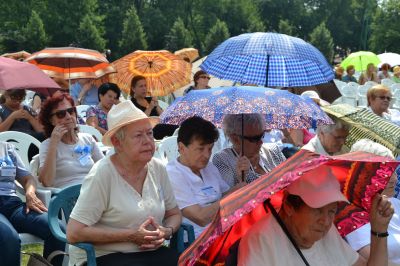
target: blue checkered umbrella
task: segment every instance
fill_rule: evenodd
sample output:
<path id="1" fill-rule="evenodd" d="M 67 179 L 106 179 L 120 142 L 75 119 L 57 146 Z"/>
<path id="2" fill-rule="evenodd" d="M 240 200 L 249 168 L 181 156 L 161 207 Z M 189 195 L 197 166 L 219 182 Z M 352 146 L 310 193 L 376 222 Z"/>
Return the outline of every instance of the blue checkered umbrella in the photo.
<path id="1" fill-rule="evenodd" d="M 179 125 L 186 119 L 195 115 L 203 118 L 213 123 L 218 127 L 222 126 L 223 115 L 228 114 L 259 113 L 265 116 L 268 129 L 303 128 L 310 128 L 315 127 L 320 124 L 332 124 L 331 120 L 311 99 L 301 97 L 284 90 L 280 90 L 261 87 L 253 87 L 244 86 L 240 87 L 223 87 L 201 90 L 193 90 L 183 97 L 177 99 L 160 115 L 161 123 Z"/>
<path id="2" fill-rule="evenodd" d="M 256 32 L 258 33 L 249 33 L 230 38 L 219 45 L 207 58 L 200 67 L 202 69 L 208 73 L 222 79 L 230 80 L 244 84 L 255 84 L 268 87 L 272 86 L 291 87 L 310 86 L 329 82 L 334 79 L 334 74 L 332 68 L 320 51 L 310 44 L 301 39 L 282 34 Z"/>

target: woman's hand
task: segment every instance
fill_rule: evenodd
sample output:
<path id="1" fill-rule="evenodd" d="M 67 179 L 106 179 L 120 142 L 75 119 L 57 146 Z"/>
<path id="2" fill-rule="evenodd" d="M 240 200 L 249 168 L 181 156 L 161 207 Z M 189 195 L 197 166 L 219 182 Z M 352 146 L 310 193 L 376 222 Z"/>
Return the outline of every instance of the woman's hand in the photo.
<path id="1" fill-rule="evenodd" d="M 249 159 L 245 156 L 241 156 L 240 158 L 239 156 L 236 166 L 236 172 L 237 176 L 241 176 L 242 172 L 243 170 L 246 176 L 250 168 L 250 164 L 251 166 Z"/>
<path id="2" fill-rule="evenodd" d="M 40 199 L 38 199 L 35 193 L 26 193 L 26 213 L 29 213 L 30 210 L 35 211 L 39 213 L 47 212 L 48 209 L 46 207 Z"/>
<path id="3" fill-rule="evenodd" d="M 15 119 L 23 119 L 30 120 L 28 119 L 33 118 L 31 114 L 27 111 L 23 109 L 22 109 L 12 112 L 11 116 Z"/>
<path id="4" fill-rule="evenodd" d="M 387 232 L 388 226 L 394 212 L 394 209 L 386 195 L 383 195 L 377 194 L 373 199 L 370 215 L 371 230 L 375 232 L 382 233 Z"/>
<path id="5" fill-rule="evenodd" d="M 145 222 L 141 224 L 139 228 L 129 239 L 132 242 L 139 246 L 139 248 L 144 250 L 149 249 L 157 249 L 162 245 L 165 240 L 166 235 L 164 230 L 160 229 L 160 226 L 154 221 L 153 217 L 149 217 Z"/>
<path id="6" fill-rule="evenodd" d="M 51 139 L 53 139 L 57 141 L 60 141 L 64 134 L 68 132 L 68 128 L 65 126 L 61 124 L 57 125 L 56 125 L 53 130 L 51 135 Z"/>

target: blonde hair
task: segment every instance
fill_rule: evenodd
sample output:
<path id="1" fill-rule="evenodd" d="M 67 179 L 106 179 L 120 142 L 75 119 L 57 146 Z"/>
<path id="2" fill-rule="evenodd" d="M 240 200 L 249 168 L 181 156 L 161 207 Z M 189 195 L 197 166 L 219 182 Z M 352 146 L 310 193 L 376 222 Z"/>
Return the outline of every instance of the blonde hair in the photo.
<path id="1" fill-rule="evenodd" d="M 370 106 L 371 101 L 376 98 L 376 93 L 382 92 L 385 93 L 390 93 L 391 95 L 391 91 L 387 86 L 380 84 L 378 84 L 368 89 L 367 94 L 368 107 L 369 106 Z"/>

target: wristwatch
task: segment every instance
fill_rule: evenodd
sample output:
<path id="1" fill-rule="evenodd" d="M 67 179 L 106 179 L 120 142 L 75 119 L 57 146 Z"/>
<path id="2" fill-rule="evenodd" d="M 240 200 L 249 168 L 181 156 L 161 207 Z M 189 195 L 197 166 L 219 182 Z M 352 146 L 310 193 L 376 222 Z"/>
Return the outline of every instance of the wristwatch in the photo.
<path id="1" fill-rule="evenodd" d="M 387 231 L 382 233 L 374 232 L 376 231 L 371 230 L 371 235 L 375 236 L 379 238 L 381 238 L 388 237 L 389 235 Z"/>

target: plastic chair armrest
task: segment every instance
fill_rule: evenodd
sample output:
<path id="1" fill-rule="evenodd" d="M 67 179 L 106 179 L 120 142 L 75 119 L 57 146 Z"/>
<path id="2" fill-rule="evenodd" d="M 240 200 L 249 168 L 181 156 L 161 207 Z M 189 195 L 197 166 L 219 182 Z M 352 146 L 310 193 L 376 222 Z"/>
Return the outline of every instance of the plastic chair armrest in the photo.
<path id="1" fill-rule="evenodd" d="M 170 243 L 171 248 L 176 249 L 179 255 L 180 254 L 188 247 L 186 246 L 188 246 L 193 243 L 195 239 L 194 230 L 193 226 L 189 224 L 183 223 L 182 223 L 179 229 L 173 236 Z M 188 243 L 185 243 L 184 239 L 185 231 L 186 231 L 188 239 Z"/>
<path id="2" fill-rule="evenodd" d="M 87 255 L 87 266 L 96 266 L 96 257 L 94 247 L 92 244 L 88 243 L 81 242 L 81 243 L 72 244 L 75 246 L 84 250 L 86 250 L 85 251 Z"/>

